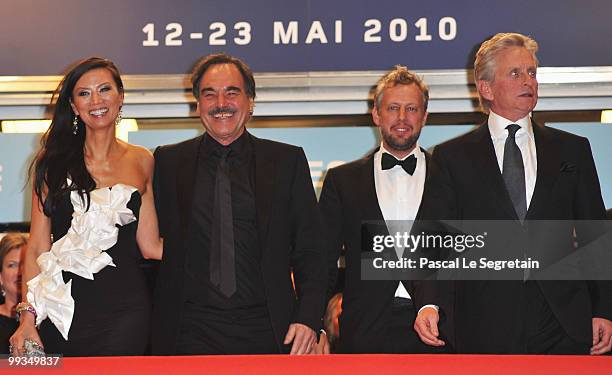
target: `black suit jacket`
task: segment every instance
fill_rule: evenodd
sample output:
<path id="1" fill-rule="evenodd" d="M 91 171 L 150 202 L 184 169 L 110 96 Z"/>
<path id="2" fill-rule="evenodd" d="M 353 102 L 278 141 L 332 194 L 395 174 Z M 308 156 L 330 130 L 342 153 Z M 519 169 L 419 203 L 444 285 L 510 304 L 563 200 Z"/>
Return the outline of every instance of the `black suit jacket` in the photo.
<path id="1" fill-rule="evenodd" d="M 258 235 L 262 252 L 261 267 L 268 309 L 274 333 L 280 351 L 284 351 L 282 344 L 290 324 L 296 322 L 308 325 L 316 331 L 320 328 L 326 287 L 325 268 L 325 258 L 320 242 L 320 225 L 315 195 L 305 154 L 301 148 L 255 137 L 249 134 L 254 145 L 255 165 L 255 193 Z M 198 157 L 202 136 L 181 143 L 159 147 L 155 152 L 155 196 L 161 234 L 164 239 L 164 251 L 156 286 L 153 315 L 152 350 L 154 354 L 174 354 L 182 315 L 186 250 L 191 214 Z M 292 284 L 291 275 L 293 271 L 295 282 L 295 290 Z"/>
<path id="2" fill-rule="evenodd" d="M 421 211 L 424 219 L 490 220 L 516 220 L 514 230 L 520 227 L 498 166 L 488 126 L 486 122 L 473 131 L 437 146 L 433 152 L 428 190 L 425 192 Z M 525 220 L 598 220 L 606 217 L 598 179 L 588 140 L 569 133 L 532 123 L 537 155 L 537 181 Z M 424 293 L 430 302 L 453 293 L 454 310 L 448 313 L 454 318 L 455 328 L 451 334 L 458 352 L 473 352 L 510 353 L 522 351 L 519 340 L 524 308 L 519 302 L 524 289 L 521 281 L 458 281 L 440 284 Z M 587 345 L 591 342 L 591 317 L 596 316 L 610 318 L 612 313 L 612 293 L 609 283 L 600 282 L 589 285 L 584 281 L 536 281 L 556 318 L 570 337 Z M 553 233 L 537 233 L 549 248 L 553 244 L 561 255 L 573 252 L 572 227 L 568 226 L 566 230 Z M 590 227 L 577 227 L 578 237 L 589 238 Z"/>
<path id="3" fill-rule="evenodd" d="M 328 299 L 335 285 L 338 271 L 337 260 L 344 245 L 346 251 L 345 260 L 345 283 L 342 304 L 342 311 L 339 321 L 340 334 L 339 351 L 350 353 L 367 353 L 378 352 L 385 338 L 385 327 L 391 316 L 392 303 L 398 284 L 398 280 L 364 281 L 361 277 L 361 259 L 362 251 L 373 251 L 370 249 L 362 249 L 362 222 L 367 221 L 385 221 L 378 202 L 374 178 L 374 152 L 363 158 L 331 169 L 327 172 L 319 202 L 319 206 L 322 218 L 329 277 Z M 403 281 L 416 306 L 421 306 L 421 296 L 415 288 L 415 283 Z M 411 322 L 407 322 L 407 329 L 412 329 Z M 431 158 L 425 153 L 427 161 Z"/>

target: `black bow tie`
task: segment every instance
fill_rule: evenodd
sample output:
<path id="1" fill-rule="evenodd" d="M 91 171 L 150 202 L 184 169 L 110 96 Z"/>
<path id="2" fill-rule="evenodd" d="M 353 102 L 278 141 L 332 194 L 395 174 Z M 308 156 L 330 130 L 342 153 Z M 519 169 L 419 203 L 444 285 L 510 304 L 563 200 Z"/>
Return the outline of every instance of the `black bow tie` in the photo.
<path id="1" fill-rule="evenodd" d="M 400 165 L 409 175 L 413 175 L 416 167 L 417 161 L 416 156 L 412 155 L 407 158 L 403 160 L 398 160 L 393 156 L 387 153 L 383 153 L 382 158 L 381 165 L 383 170 L 387 170 L 392 168 L 397 165 Z"/>

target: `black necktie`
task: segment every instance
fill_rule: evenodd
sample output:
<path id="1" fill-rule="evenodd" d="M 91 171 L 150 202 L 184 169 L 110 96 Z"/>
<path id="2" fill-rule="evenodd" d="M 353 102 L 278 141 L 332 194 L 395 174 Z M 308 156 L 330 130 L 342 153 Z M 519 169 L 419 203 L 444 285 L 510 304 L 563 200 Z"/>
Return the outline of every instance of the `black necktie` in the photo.
<path id="1" fill-rule="evenodd" d="M 210 253 L 210 276 L 211 282 L 214 286 L 219 287 L 220 291 L 227 297 L 231 297 L 236 290 L 234 240 L 230 174 L 228 161 L 227 159 L 230 152 L 229 146 L 221 149 L 220 156 L 217 167 L 214 196 L 213 220 Z"/>
<path id="2" fill-rule="evenodd" d="M 413 155 L 403 160 L 398 160 L 393 156 L 387 153 L 383 153 L 382 157 L 381 164 L 383 170 L 387 170 L 392 168 L 397 165 L 400 165 L 404 170 L 404 171 L 410 175 L 413 175 L 416 167 L 417 161 L 416 157 Z"/>
<path id="3" fill-rule="evenodd" d="M 522 127 L 516 124 L 511 124 L 506 127 L 508 131 L 508 136 L 505 143 L 503 160 L 502 175 L 508 192 L 512 201 L 516 213 L 519 219 L 523 221 L 527 213 L 526 196 L 526 189 L 524 165 L 521 152 L 515 141 L 516 132 Z"/>

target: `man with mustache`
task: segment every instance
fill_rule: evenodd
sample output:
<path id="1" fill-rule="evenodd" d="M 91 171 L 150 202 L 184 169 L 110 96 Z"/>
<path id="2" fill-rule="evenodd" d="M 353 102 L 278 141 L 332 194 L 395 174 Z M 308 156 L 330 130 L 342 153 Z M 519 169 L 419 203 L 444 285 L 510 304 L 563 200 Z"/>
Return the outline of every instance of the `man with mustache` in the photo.
<path id="1" fill-rule="evenodd" d="M 332 169 L 327 172 L 319 203 L 320 210 L 322 214 L 325 246 L 328 256 L 329 284 L 328 299 L 335 284 L 338 271 L 337 261 L 343 246 L 346 252 L 345 286 L 339 323 L 339 351 L 343 353 L 420 353 L 441 351 L 421 343 L 412 326 L 417 311 L 422 306 L 412 282 L 387 281 L 366 281 L 362 279 L 361 266 L 362 254 L 373 251 L 362 242 L 363 223 L 367 221 L 387 222 L 384 226 L 390 233 L 394 233 L 395 227 L 391 221 L 403 221 L 404 230 L 410 230 L 408 221 L 417 217 L 425 184 L 428 155 L 418 144 L 418 139 L 427 119 L 428 89 L 421 79 L 405 67 L 398 65 L 379 80 L 375 91 L 372 115 L 373 121 L 380 129 L 382 141 L 378 149 L 363 158 Z M 326 348 L 321 344 L 317 349 L 326 353 Z"/>
<path id="2" fill-rule="evenodd" d="M 536 258 L 552 248 L 558 255 L 567 256 L 574 252 L 572 225 L 548 232 L 533 230 L 535 225 L 574 221 L 576 234 L 582 243 L 594 239 L 591 225 L 585 224 L 584 220 L 600 220 L 606 217 L 598 179 L 588 140 L 562 131 L 540 125 L 529 116 L 538 100 L 536 41 L 526 36 L 514 33 L 500 33 L 483 43 L 477 53 L 474 68 L 475 79 L 481 103 L 489 119 L 473 131 L 437 146 L 433 152 L 431 173 L 422 209 L 424 219 L 497 221 L 504 223 L 504 231 L 515 234 L 528 233 L 529 239 L 537 239 L 540 246 L 529 246 Z M 612 345 L 612 292 L 609 282 L 562 280 L 563 274 L 556 280 L 531 280 L 528 273 L 519 272 L 520 280 L 504 281 L 485 280 L 439 283 L 425 293 L 431 302 L 442 296 L 454 300 L 454 310 L 445 312 L 454 320 L 454 343 L 458 353 L 601 354 L 609 352 Z M 416 319 L 415 328 L 424 342 L 431 345 L 440 345 L 438 334 L 438 310 L 424 307 Z M 512 252 L 511 248 L 496 248 L 497 254 Z"/>
<path id="3" fill-rule="evenodd" d="M 193 90 L 201 120 L 206 130 L 205 135 L 174 145 L 162 146 L 156 150 L 155 186 L 158 197 L 156 202 L 165 249 L 158 276 L 154 313 L 152 348 L 153 354 L 238 354 L 277 353 L 308 354 L 316 342 L 316 332 L 320 329 L 326 283 L 323 252 L 318 240 L 320 228 L 315 195 L 305 154 L 301 148 L 254 137 L 244 127 L 252 116 L 255 96 L 255 82 L 251 70 L 239 59 L 223 54 L 205 56 L 194 68 L 192 76 Z"/>

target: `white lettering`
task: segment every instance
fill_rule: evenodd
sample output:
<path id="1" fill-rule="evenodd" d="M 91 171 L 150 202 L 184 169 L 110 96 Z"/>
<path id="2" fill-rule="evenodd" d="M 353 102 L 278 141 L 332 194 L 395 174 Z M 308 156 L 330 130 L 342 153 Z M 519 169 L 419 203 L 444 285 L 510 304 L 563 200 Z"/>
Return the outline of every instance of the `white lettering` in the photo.
<path id="1" fill-rule="evenodd" d="M 339 44 L 342 43 L 342 21 L 340 20 L 336 20 L 335 23 L 335 43 Z"/>
<path id="2" fill-rule="evenodd" d="M 328 43 L 327 38 L 324 31 L 320 21 L 313 21 L 313 22 L 305 40 L 305 44 L 312 44 L 312 43 L 315 39 L 319 39 L 320 43 L 322 44 L 326 44 Z"/>
<path id="3" fill-rule="evenodd" d="M 274 27 L 274 45 L 283 44 L 298 44 L 298 21 L 290 21 L 286 30 L 284 27 L 283 22 L 275 21 L 273 25 Z"/>
<path id="4" fill-rule="evenodd" d="M 382 246 L 382 242 L 383 242 L 385 236 L 381 235 L 377 235 L 373 237 L 373 251 L 376 252 L 380 252 L 384 250 L 384 246 Z"/>

